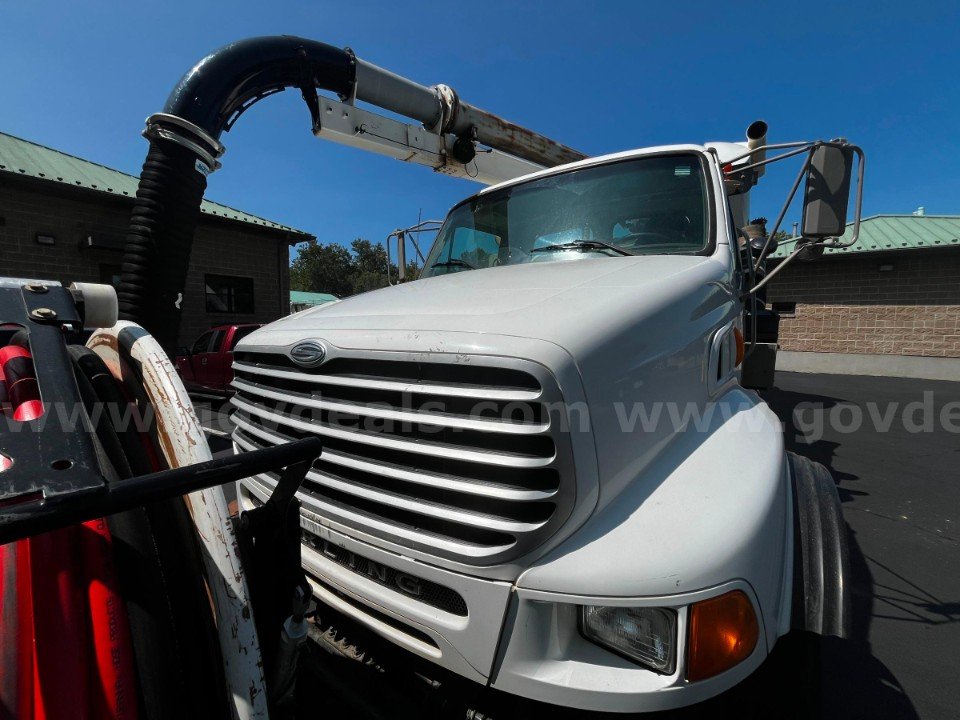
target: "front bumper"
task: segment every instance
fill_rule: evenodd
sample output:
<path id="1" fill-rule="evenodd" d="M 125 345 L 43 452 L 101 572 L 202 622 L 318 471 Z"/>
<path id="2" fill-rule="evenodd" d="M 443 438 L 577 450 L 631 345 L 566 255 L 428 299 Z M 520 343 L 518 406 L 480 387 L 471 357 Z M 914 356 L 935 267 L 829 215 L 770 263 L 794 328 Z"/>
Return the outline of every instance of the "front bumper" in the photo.
<path id="1" fill-rule="evenodd" d="M 507 582 L 476 578 L 429 565 L 356 539 L 334 529 L 326 519 L 312 512 L 307 500 L 301 512 L 301 527 L 308 542 L 302 545 L 303 563 L 316 599 L 368 627 L 394 644 L 466 678 L 486 685 L 495 657 L 498 630 L 503 626 L 512 586 Z M 241 511 L 267 500 L 272 490 L 272 482 L 258 477 L 242 481 L 237 488 Z M 457 602 L 439 601 L 438 588 Z"/>
<path id="2" fill-rule="evenodd" d="M 762 640 L 749 658 L 732 669 L 708 680 L 689 684 L 684 678 L 688 604 L 736 589 L 745 591 L 762 623 L 762 616 L 753 588 L 742 580 L 704 590 L 662 597 L 620 598 L 575 596 L 519 588 L 511 583 L 469 576 L 436 567 L 378 548 L 340 532 L 305 508 L 300 525 L 311 541 L 302 548 L 304 566 L 317 600 L 360 623 L 401 648 L 468 679 L 506 693 L 541 702 L 592 711 L 643 712 L 677 708 L 703 701 L 738 684 L 763 662 L 767 648 Z M 671 607 L 678 611 L 677 668 L 672 675 L 662 675 L 642 667 L 581 637 L 576 620 L 580 604 Z M 443 586 L 464 599 L 465 613 L 425 602 L 425 596 L 412 591 L 419 587 Z M 256 477 L 239 483 L 240 508 L 248 509 L 270 497 L 270 481 Z"/>

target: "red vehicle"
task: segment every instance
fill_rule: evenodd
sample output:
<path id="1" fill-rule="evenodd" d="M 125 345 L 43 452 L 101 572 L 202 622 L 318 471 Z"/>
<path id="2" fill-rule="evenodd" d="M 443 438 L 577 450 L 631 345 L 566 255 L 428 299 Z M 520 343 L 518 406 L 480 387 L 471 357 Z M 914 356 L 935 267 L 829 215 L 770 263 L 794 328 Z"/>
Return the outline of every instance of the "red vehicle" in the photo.
<path id="1" fill-rule="evenodd" d="M 261 324 L 217 325 L 201 335 L 190 348 L 184 347 L 178 348 L 175 364 L 177 371 L 188 390 L 223 395 L 230 393 L 230 384 L 233 379 L 233 350 L 239 340 L 262 326 Z"/>

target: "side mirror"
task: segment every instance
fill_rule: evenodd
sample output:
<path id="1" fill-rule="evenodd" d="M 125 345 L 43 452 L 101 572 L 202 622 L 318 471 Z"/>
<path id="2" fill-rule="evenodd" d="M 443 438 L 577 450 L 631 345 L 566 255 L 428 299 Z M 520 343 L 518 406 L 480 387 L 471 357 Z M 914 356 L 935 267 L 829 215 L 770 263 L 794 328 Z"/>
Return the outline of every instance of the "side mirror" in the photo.
<path id="1" fill-rule="evenodd" d="M 181 346 L 176 348 L 176 356 L 187 356 L 191 355 L 190 349 L 185 346 Z"/>
<path id="2" fill-rule="evenodd" d="M 802 237 L 809 239 L 822 239 L 842 236 L 845 230 L 854 156 L 853 148 L 848 145 L 824 144 L 817 148 L 812 155 L 806 181 L 802 222 L 800 233 Z"/>

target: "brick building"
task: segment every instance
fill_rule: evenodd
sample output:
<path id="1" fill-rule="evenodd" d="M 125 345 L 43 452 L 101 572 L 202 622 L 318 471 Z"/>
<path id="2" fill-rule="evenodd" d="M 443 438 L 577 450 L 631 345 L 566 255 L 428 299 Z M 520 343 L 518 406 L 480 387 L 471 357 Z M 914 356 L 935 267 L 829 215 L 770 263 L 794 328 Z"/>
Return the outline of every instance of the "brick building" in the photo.
<path id="1" fill-rule="evenodd" d="M 0 275 L 74 281 L 115 283 L 119 280 L 122 246 L 138 181 L 136 177 L 0 132 Z M 289 313 L 289 246 L 313 238 L 307 233 L 205 200 L 193 247 L 178 345 L 187 345 L 210 326 L 231 323 L 268 322 Z"/>
<path id="2" fill-rule="evenodd" d="M 808 261 L 796 260 L 771 282 L 767 298 L 781 314 L 779 368 L 845 372 L 853 367 L 867 374 L 887 374 L 960 379 L 960 216 L 879 215 L 862 220 L 859 241 L 851 248 L 827 250 L 819 259 Z M 774 253 L 774 263 L 794 247 L 788 244 Z"/>

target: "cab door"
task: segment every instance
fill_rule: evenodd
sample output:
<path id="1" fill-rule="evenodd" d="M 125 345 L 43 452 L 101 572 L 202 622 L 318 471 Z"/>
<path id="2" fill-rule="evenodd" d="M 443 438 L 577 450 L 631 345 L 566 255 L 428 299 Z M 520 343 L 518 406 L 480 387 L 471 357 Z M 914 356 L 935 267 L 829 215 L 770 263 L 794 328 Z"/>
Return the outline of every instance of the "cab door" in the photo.
<path id="1" fill-rule="evenodd" d="M 207 346 L 199 352 L 194 352 L 192 357 L 195 371 L 198 382 L 203 387 L 216 390 L 222 389 L 222 370 L 220 360 L 221 350 L 226 332 L 223 328 L 210 331 Z"/>
<path id="2" fill-rule="evenodd" d="M 200 356 L 208 350 L 213 334 L 212 330 L 200 335 L 190 348 L 179 351 L 176 360 L 176 367 L 185 385 L 188 389 L 200 387 L 202 383 L 199 373 L 201 367 Z"/>

